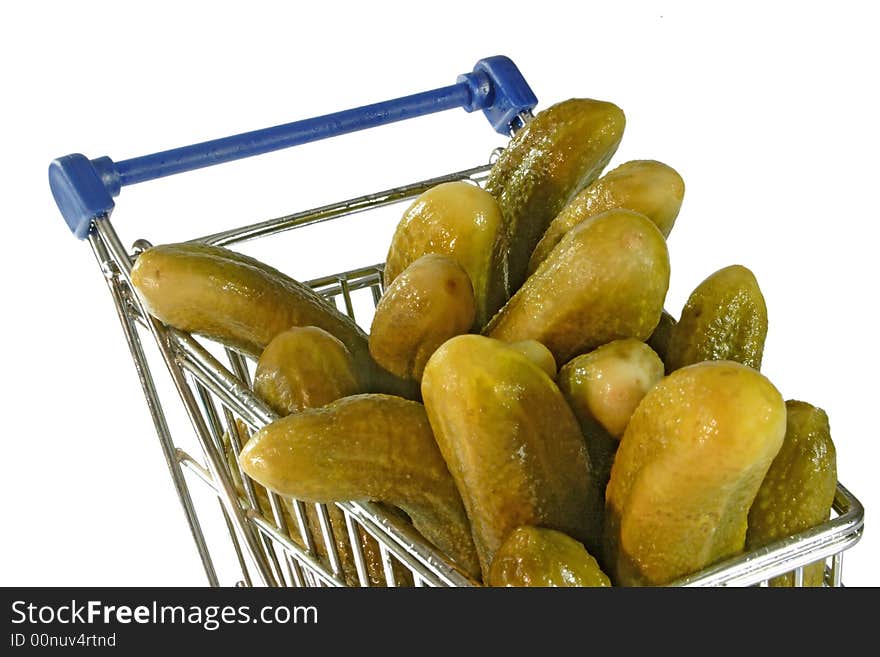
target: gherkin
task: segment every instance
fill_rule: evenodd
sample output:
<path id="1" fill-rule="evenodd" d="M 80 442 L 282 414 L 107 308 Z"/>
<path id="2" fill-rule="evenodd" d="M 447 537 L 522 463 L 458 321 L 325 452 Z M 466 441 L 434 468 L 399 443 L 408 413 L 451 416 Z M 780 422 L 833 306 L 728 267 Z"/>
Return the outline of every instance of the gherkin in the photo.
<path id="1" fill-rule="evenodd" d="M 614 340 L 626 338 L 647 339 L 658 324 L 669 283 L 670 269 L 668 247 L 658 228 L 644 216 L 633 211 L 618 209 L 588 219 L 569 231 L 538 269 L 495 316 L 483 331 L 484 335 L 510 342 L 537 340 L 549 348 L 557 363 L 565 363 L 573 357 Z"/>
<path id="2" fill-rule="evenodd" d="M 421 534 L 472 576 L 479 574 L 479 567 L 468 520 L 459 493 L 434 439 L 424 408 L 420 403 L 384 394 L 362 394 L 343 398 L 320 408 L 310 409 L 272 421 L 253 435 L 238 457 L 243 471 L 256 481 L 279 494 L 310 502 L 333 502 L 365 499 L 383 502 L 405 511 Z"/>
<path id="3" fill-rule="evenodd" d="M 709 360 L 732 360 L 760 371 L 768 324 L 766 303 L 754 274 L 743 265 L 733 265 L 717 271 L 701 282 L 689 297 L 675 326 L 671 328 L 665 361 L 667 373 L 688 365 Z"/>
<path id="4" fill-rule="evenodd" d="M 508 281 L 510 294 L 515 292 L 524 282 L 532 252 L 552 220 L 578 192 L 598 177 L 618 148 L 625 126 L 625 116 L 621 109 L 612 103 L 590 99 L 572 98 L 554 105 L 540 112 L 514 137 L 493 166 L 486 183 L 486 190 L 496 198 L 504 216 L 508 255 Z"/>
<path id="5" fill-rule="evenodd" d="M 304 284 L 258 260 L 225 248 L 197 243 L 159 244 L 139 254 L 131 272 L 132 283 L 150 314 L 169 325 L 178 329 L 206 336 L 258 358 L 274 336 L 294 326 L 312 326 L 322 329 L 342 342 L 349 351 L 368 390 L 412 397 L 418 394 L 412 384 L 395 377 L 377 365 L 370 357 L 366 333 L 353 321 Z"/>
<path id="6" fill-rule="evenodd" d="M 349 351 L 339 340 L 323 330 L 312 326 L 294 327 L 275 336 L 263 351 L 255 369 L 253 387 L 256 394 L 267 403 L 274 412 L 280 415 L 287 415 L 307 408 L 318 407 L 343 397 L 363 392 L 355 364 Z"/>
<path id="7" fill-rule="evenodd" d="M 450 339 L 431 356 L 422 378 L 422 395 L 436 442 L 461 494 L 470 522 L 484 578 L 499 547 L 510 532 L 522 525 L 542 526 L 563 531 L 590 547 L 598 545 L 601 508 L 592 483 L 589 457 L 575 417 L 552 379 L 528 355 L 500 341 L 477 335 L 463 335 Z"/>
<path id="8" fill-rule="evenodd" d="M 787 420 L 786 433 L 782 446 L 770 467 L 750 510 L 748 519 L 747 548 L 753 549 L 818 525 L 828 520 L 837 487 L 836 452 L 831 436 L 828 418 L 824 410 L 801 401 L 790 400 L 786 402 Z M 804 586 L 813 587 L 822 586 L 824 579 L 824 561 L 804 567 Z M 770 580 L 770 586 L 793 586 L 793 572 Z"/>
<path id="9" fill-rule="evenodd" d="M 568 230 L 584 220 L 612 209 L 629 209 L 643 214 L 656 224 L 665 238 L 669 236 L 680 209 L 684 194 L 684 183 L 678 172 L 663 163 L 651 160 L 633 160 L 625 163 L 607 173 L 577 194 L 552 221 L 532 253 L 529 264 L 529 273 L 534 272 Z"/>
<path id="10" fill-rule="evenodd" d="M 498 587 L 608 587 L 612 584 L 595 559 L 582 544 L 561 532 L 545 528 L 522 526 L 511 532 L 496 554 L 490 569 L 488 585 Z"/>

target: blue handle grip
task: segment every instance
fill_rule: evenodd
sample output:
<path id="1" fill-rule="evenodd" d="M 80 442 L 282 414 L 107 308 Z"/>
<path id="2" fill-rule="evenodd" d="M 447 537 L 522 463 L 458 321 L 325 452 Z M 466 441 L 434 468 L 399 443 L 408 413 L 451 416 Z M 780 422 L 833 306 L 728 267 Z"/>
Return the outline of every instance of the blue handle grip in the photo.
<path id="1" fill-rule="evenodd" d="M 124 186 L 265 153 L 334 136 L 459 107 L 469 112 L 481 109 L 497 132 L 508 134 L 520 114 L 532 110 L 537 104 L 537 99 L 513 62 L 507 57 L 497 56 L 480 60 L 471 72 L 458 77 L 456 84 L 425 92 L 300 121 L 116 162 L 105 156 L 91 160 L 80 154 L 72 154 L 55 159 L 49 166 L 49 183 L 57 205 L 70 229 L 80 239 L 87 237 L 91 221 L 110 214 L 115 206 L 113 199 Z"/>

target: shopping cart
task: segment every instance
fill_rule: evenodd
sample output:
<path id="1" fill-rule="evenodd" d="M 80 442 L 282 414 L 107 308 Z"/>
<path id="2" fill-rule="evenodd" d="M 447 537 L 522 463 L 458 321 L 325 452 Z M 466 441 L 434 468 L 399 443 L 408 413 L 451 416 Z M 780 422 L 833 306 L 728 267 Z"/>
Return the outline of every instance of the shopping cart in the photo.
<path id="1" fill-rule="evenodd" d="M 529 121 L 538 101 L 512 60 L 502 56 L 480 60 L 472 72 L 459 76 L 453 85 L 405 97 L 257 131 L 118 162 L 75 154 L 52 161 L 49 171 L 50 186 L 61 213 L 75 236 L 89 241 L 113 299 L 175 489 L 179 497 L 209 583 L 221 585 L 213 553 L 222 547 L 208 540 L 203 521 L 210 511 L 195 504 L 191 481 L 202 482 L 220 503 L 225 548 L 233 550 L 237 567 L 230 585 L 333 586 L 360 585 L 471 586 L 477 584 L 422 538 L 403 518 L 378 504 L 365 501 L 340 502 L 333 507 L 281 499 L 249 479 L 239 468 L 236 457 L 247 435 L 275 419 L 273 412 L 251 392 L 252 359 L 238 351 L 169 327 L 149 315 L 131 286 L 130 273 L 133 260 L 150 243 L 137 239 L 128 250 L 109 221 L 116 195 L 129 185 L 452 108 L 483 112 L 495 130 L 509 137 Z M 793 571 L 795 586 L 803 584 L 803 566 L 824 561 L 827 586 L 842 586 L 843 553 L 858 542 L 863 529 L 863 509 L 859 501 L 839 483 L 831 519 L 817 527 L 715 565 L 678 581 L 674 585 L 767 585 L 768 579 Z M 473 168 L 198 238 L 199 242 L 227 246 L 407 201 L 443 181 L 468 180 L 481 185 L 496 153 L 487 162 Z M 355 295 L 370 295 L 375 305 L 383 292 L 381 263 L 311 280 L 307 284 L 355 318 Z M 197 447 L 188 451 L 172 436 L 150 363 L 162 360 L 190 423 Z M 379 575 L 374 554 L 365 555 L 364 547 L 371 538 L 378 544 Z M 149 334 L 157 349 L 149 358 L 141 337 Z"/>

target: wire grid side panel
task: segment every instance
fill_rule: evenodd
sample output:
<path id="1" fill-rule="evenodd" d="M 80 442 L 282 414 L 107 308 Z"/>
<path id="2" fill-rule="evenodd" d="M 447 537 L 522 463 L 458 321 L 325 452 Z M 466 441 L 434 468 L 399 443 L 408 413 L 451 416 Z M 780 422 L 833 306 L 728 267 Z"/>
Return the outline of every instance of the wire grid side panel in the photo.
<path id="1" fill-rule="evenodd" d="M 323 505 L 292 501 L 301 517 L 300 526 L 310 535 L 316 558 L 347 586 L 422 586 L 431 581 L 424 577 L 418 563 L 413 563 L 412 558 L 374 528 L 369 531 L 361 520 L 339 505 Z M 383 292 L 381 264 L 311 281 L 309 285 L 364 328 L 368 328 L 375 308 Z M 399 513 L 396 509 L 384 508 L 385 513 Z M 309 566 L 304 564 L 305 571 L 309 575 Z"/>
<path id="2" fill-rule="evenodd" d="M 238 440 L 223 439 L 232 478 L 241 489 L 242 501 L 257 513 L 254 523 L 279 582 L 291 586 L 435 586 L 442 583 L 425 571 L 424 565 L 375 527 L 366 527 L 365 522 L 340 505 L 309 503 L 277 496 L 249 479 L 238 467 L 237 454 L 249 431 L 225 404 L 222 409 L 227 416 L 227 433 L 240 435 Z M 376 265 L 308 282 L 325 298 L 364 327 L 369 321 L 382 294 L 382 266 Z M 244 358 L 235 363 L 236 353 L 226 349 L 235 373 L 244 382 L 251 383 L 248 363 Z M 406 522 L 401 512 L 387 506 L 381 510 L 388 515 L 397 514 Z"/>

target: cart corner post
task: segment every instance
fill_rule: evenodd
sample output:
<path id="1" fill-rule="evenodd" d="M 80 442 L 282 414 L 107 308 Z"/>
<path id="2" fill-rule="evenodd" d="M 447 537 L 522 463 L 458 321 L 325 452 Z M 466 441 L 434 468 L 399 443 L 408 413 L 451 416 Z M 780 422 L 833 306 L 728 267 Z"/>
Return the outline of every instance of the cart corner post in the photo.
<path id="1" fill-rule="evenodd" d="M 114 164 L 109 158 L 103 157 L 90 160 L 81 154 L 76 153 L 57 158 L 50 163 L 48 174 L 50 188 L 56 203 L 71 232 L 81 240 L 87 237 L 92 220 L 105 216 L 109 216 L 115 205 L 113 199 L 120 191 L 119 177 Z"/>

